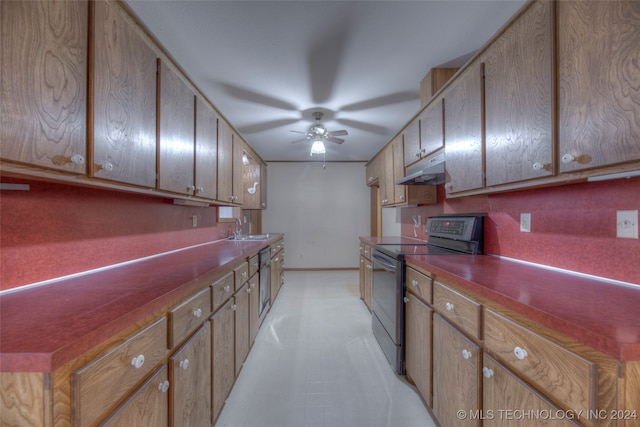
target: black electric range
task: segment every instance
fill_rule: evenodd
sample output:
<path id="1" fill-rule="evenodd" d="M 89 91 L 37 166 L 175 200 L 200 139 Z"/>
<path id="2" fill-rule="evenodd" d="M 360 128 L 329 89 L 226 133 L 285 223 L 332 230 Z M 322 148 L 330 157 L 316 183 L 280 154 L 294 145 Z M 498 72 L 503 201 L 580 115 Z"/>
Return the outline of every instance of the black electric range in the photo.
<path id="1" fill-rule="evenodd" d="M 445 215 L 428 218 L 425 232 L 430 236 L 425 243 L 413 242 L 409 244 L 378 244 L 373 246 L 372 257 L 373 272 L 372 277 L 372 326 L 373 332 L 385 355 L 397 374 L 404 375 L 405 371 L 404 348 L 404 295 L 406 287 L 405 280 L 405 255 L 460 255 L 481 254 L 483 249 L 483 224 L 484 214 Z"/>

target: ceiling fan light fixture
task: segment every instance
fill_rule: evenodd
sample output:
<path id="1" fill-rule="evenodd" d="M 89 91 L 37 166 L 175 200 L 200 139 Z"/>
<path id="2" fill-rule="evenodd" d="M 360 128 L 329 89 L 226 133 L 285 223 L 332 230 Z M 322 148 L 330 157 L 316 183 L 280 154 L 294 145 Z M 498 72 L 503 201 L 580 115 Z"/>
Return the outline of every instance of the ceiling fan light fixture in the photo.
<path id="1" fill-rule="evenodd" d="M 316 139 L 313 143 L 311 148 L 310 155 L 313 156 L 313 154 L 322 154 L 326 153 L 326 148 L 322 140 L 318 139 Z"/>

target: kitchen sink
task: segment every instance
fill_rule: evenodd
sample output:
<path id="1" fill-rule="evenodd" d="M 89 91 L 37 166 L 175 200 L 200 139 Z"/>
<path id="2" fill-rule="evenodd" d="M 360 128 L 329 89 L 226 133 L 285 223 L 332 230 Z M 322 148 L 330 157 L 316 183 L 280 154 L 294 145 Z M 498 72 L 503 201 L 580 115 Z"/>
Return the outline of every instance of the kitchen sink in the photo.
<path id="1" fill-rule="evenodd" d="M 258 235 L 250 235 L 232 236 L 227 239 L 232 240 L 246 241 L 249 240 L 258 241 L 262 241 L 270 239 L 272 237 L 268 234 L 260 234 Z"/>

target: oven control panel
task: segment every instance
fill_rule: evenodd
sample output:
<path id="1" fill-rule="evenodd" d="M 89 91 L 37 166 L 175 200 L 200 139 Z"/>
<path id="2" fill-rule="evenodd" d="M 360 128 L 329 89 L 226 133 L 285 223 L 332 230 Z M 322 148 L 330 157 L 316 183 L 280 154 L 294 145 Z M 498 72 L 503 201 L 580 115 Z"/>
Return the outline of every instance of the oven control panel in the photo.
<path id="1" fill-rule="evenodd" d="M 474 216 L 455 216 L 447 217 L 443 216 L 441 217 L 433 217 L 428 219 L 425 232 L 430 235 L 458 240 L 475 241 L 481 239 L 482 227 L 482 217 Z"/>

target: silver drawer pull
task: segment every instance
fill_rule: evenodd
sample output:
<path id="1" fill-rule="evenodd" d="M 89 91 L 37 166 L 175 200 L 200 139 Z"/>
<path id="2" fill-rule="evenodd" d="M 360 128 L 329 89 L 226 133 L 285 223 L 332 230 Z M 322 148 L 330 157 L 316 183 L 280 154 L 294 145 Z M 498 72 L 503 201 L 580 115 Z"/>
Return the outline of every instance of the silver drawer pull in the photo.
<path id="1" fill-rule="evenodd" d="M 133 357 L 131 361 L 131 365 L 135 368 L 138 369 L 142 367 L 144 363 L 145 359 L 144 355 L 142 354 L 139 355 L 134 357 Z"/>
<path id="2" fill-rule="evenodd" d="M 183 359 L 185 360 L 180 361 L 179 366 L 181 369 L 185 370 L 187 369 L 189 365 L 189 360 L 187 359 Z"/>
<path id="3" fill-rule="evenodd" d="M 236 311 L 237 309 L 237 305 L 233 304 L 232 306 L 231 304 L 231 309 L 232 311 Z"/>
<path id="4" fill-rule="evenodd" d="M 404 302 L 407 303 L 410 301 L 409 298 L 405 297 L 404 298 Z"/>
<path id="5" fill-rule="evenodd" d="M 449 302 L 448 301 L 445 305 L 445 309 L 448 311 L 452 311 L 454 308 L 454 304 L 453 304 Z"/>
<path id="6" fill-rule="evenodd" d="M 482 370 L 484 377 L 489 378 L 491 378 L 494 374 L 493 370 L 487 367 L 483 367 L 483 370 Z"/>
<path id="7" fill-rule="evenodd" d="M 416 280 L 412 280 L 411 282 L 412 286 L 417 287 L 418 285 L 418 281 Z"/>
<path id="8" fill-rule="evenodd" d="M 158 390 L 163 393 L 165 393 L 168 391 L 169 387 L 170 384 L 168 380 L 165 380 L 158 385 Z"/>
<path id="9" fill-rule="evenodd" d="M 223 288 L 224 292 L 230 292 L 230 288 L 231 289 L 229 285 L 228 285 Z"/>
<path id="10" fill-rule="evenodd" d="M 528 352 L 524 349 L 520 347 L 516 346 L 514 349 L 514 354 L 519 360 L 523 360 L 524 359 L 528 356 Z"/>
<path id="11" fill-rule="evenodd" d="M 199 307 L 198 309 L 194 310 L 193 314 L 196 318 L 200 318 L 202 315 L 202 311 Z"/>
<path id="12" fill-rule="evenodd" d="M 465 349 L 463 349 L 462 354 L 463 358 L 466 360 L 470 359 L 472 357 L 472 353 L 469 351 Z"/>

